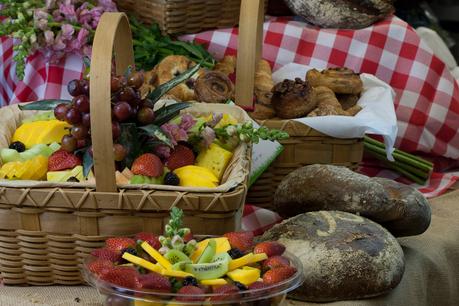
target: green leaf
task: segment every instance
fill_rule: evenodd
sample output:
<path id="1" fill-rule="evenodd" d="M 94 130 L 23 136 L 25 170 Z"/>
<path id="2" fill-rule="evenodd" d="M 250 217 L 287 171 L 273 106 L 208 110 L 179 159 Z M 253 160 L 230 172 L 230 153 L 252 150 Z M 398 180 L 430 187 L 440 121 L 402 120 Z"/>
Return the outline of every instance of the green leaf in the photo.
<path id="1" fill-rule="evenodd" d="M 89 152 L 89 151 L 87 148 L 83 156 L 83 174 L 85 178 L 87 178 L 94 164 L 93 158 Z"/>
<path id="2" fill-rule="evenodd" d="M 126 149 L 128 153 L 124 160 L 125 166 L 130 168 L 133 162 L 141 153 L 142 148 L 141 147 L 141 143 L 137 127 L 135 123 L 123 123 L 119 126 L 121 126 L 121 134 L 118 141 Z"/>
<path id="3" fill-rule="evenodd" d="M 173 147 L 172 143 L 168 136 L 161 130 L 159 126 L 153 124 L 149 124 L 151 125 L 148 125 L 140 127 L 138 128 L 144 131 L 150 136 L 156 137 L 159 140 L 163 143 L 170 147 Z"/>
<path id="4" fill-rule="evenodd" d="M 156 116 L 154 124 L 158 126 L 160 126 L 168 122 L 174 118 L 179 115 L 180 111 L 187 108 L 191 106 L 191 103 L 181 102 L 177 103 L 175 103 L 161 108 L 155 112 L 155 116 Z"/>
<path id="5" fill-rule="evenodd" d="M 69 100 L 54 99 L 50 99 L 48 100 L 42 100 L 30 103 L 23 105 L 18 105 L 19 109 L 22 110 L 54 110 L 54 108 L 58 105 L 62 103 L 70 104 L 69 103 L 73 102 Z"/>

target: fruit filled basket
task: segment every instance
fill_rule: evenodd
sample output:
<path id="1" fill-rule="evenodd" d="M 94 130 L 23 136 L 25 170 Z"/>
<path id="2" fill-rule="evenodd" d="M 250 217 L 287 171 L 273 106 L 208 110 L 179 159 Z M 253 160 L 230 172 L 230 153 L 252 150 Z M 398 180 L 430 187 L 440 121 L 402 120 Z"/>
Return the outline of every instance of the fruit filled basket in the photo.
<path id="1" fill-rule="evenodd" d="M 169 89 L 192 75 L 200 66 L 193 67 L 167 84 L 159 87 L 137 105 L 132 105 L 126 121 L 122 121 L 128 96 L 138 94 L 137 74 L 130 67 L 134 67 L 131 34 L 127 17 L 121 13 L 108 13 L 103 15 L 95 35 L 89 81 L 71 81 L 69 91 L 75 98 L 71 101 L 39 101 L 0 109 L 0 145 L 2 162 L 0 172 L 0 272 L 4 283 L 38 285 L 83 283 L 80 268 L 87 255 L 94 249 L 102 246 L 107 237 L 118 235 L 133 235 L 139 232 L 161 232 L 169 217 L 171 207 L 183 208 L 185 222 L 199 234 L 219 234 L 239 228 L 246 194 L 252 147 L 242 139 L 250 136 L 254 131 L 245 112 L 237 106 L 218 104 L 178 103 L 160 99 Z M 112 74 L 113 61 L 110 55 L 113 50 L 116 73 Z M 128 161 L 131 152 L 137 153 Z M 172 147 L 170 141 L 176 141 Z"/>

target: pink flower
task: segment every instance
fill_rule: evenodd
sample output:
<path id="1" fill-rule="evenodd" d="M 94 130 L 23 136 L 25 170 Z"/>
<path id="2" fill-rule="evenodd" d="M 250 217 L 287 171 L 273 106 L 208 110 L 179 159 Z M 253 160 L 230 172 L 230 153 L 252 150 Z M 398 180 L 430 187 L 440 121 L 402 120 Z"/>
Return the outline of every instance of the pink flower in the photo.
<path id="1" fill-rule="evenodd" d="M 91 58 L 92 52 L 92 47 L 88 45 L 85 45 L 83 48 L 83 55 L 88 57 Z"/>
<path id="2" fill-rule="evenodd" d="M 214 127 L 220 122 L 223 117 L 223 114 L 219 113 L 219 114 L 212 113 L 212 120 L 207 123 L 207 125 L 213 128 Z"/>
<path id="3" fill-rule="evenodd" d="M 46 5 L 46 9 L 50 9 L 55 6 L 55 0 L 46 0 L 45 5 Z"/>
<path id="4" fill-rule="evenodd" d="M 170 156 L 171 152 L 171 148 L 169 146 L 165 145 L 159 145 L 154 148 L 154 153 L 163 160 L 167 160 Z"/>
<path id="5" fill-rule="evenodd" d="M 61 3 L 59 6 L 59 12 L 63 15 L 64 15 L 67 20 L 72 22 L 76 22 L 77 20 L 75 9 L 75 7 L 72 3 L 71 5 L 71 1 L 65 1 L 65 3 Z"/>
<path id="6" fill-rule="evenodd" d="M 61 27 L 61 28 L 63 39 L 67 40 L 71 40 L 75 31 L 73 26 L 69 24 L 63 24 Z"/>
<path id="7" fill-rule="evenodd" d="M 53 32 L 49 30 L 48 30 L 44 32 L 45 41 L 47 46 L 52 46 L 54 43 L 54 38 L 55 36 Z"/>
<path id="8" fill-rule="evenodd" d="M 201 135 L 202 139 L 203 138 L 204 145 L 207 147 L 209 147 L 214 141 L 216 137 L 215 131 L 211 128 L 210 127 L 206 127 L 202 130 Z"/>
<path id="9" fill-rule="evenodd" d="M 116 4 L 113 1 L 109 0 L 99 0 L 98 3 L 98 5 L 102 7 L 105 11 L 110 12 L 116 12 L 117 10 Z"/>
<path id="10" fill-rule="evenodd" d="M 35 21 L 35 27 L 43 31 L 47 29 L 48 27 L 48 20 L 46 19 L 40 19 L 37 21 Z"/>
<path id="11" fill-rule="evenodd" d="M 187 141 L 188 139 L 187 131 L 186 131 L 175 124 L 170 124 L 166 123 L 161 126 L 162 131 L 168 136 L 174 146 L 180 141 Z"/>
<path id="12" fill-rule="evenodd" d="M 45 10 L 41 9 L 35 9 L 34 12 L 34 20 L 38 21 L 38 20 L 42 19 L 46 19 L 47 20 L 49 16 L 49 15 Z"/>
<path id="13" fill-rule="evenodd" d="M 196 123 L 196 120 L 190 114 L 186 114 L 182 116 L 181 122 L 179 126 L 180 128 L 185 130 L 187 131 L 193 127 Z"/>
<path id="14" fill-rule="evenodd" d="M 66 44 L 64 43 L 64 39 L 61 34 L 60 35 L 59 33 L 54 42 L 53 49 L 55 51 L 61 51 L 65 49 L 66 48 Z"/>

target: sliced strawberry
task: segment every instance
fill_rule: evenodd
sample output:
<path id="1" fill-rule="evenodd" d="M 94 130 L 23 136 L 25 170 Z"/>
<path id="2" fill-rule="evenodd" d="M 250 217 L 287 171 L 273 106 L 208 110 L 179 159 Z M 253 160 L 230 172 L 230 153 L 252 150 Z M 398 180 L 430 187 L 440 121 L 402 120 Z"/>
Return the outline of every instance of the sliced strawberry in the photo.
<path id="1" fill-rule="evenodd" d="M 171 292 L 171 284 L 168 278 L 164 276 L 154 272 L 150 272 L 149 274 L 141 275 L 138 277 L 141 288 L 146 289 L 151 289 L 156 291 L 165 292 Z"/>
<path id="2" fill-rule="evenodd" d="M 133 239 L 129 238 L 119 237 L 115 237 L 117 238 L 111 238 L 107 239 L 105 244 L 106 248 L 115 252 L 119 254 L 121 254 L 122 251 L 127 248 L 133 248 L 136 246 L 136 242 Z"/>
<path id="3" fill-rule="evenodd" d="M 256 281 L 258 282 L 255 282 L 248 286 L 248 289 L 251 290 L 257 290 L 262 289 L 268 287 L 268 285 L 260 281 Z"/>
<path id="4" fill-rule="evenodd" d="M 132 174 L 141 175 L 152 177 L 158 177 L 163 175 L 164 170 L 164 166 L 159 157 L 151 153 L 147 153 L 142 155 L 135 159 L 132 165 L 131 170 Z"/>
<path id="5" fill-rule="evenodd" d="M 255 254 L 264 253 L 269 257 L 273 256 L 282 255 L 285 251 L 285 246 L 280 243 L 274 241 L 270 241 L 268 242 L 262 242 L 256 245 L 253 251 Z"/>
<path id="6" fill-rule="evenodd" d="M 194 164 L 195 158 L 193 151 L 189 148 L 183 145 L 178 144 L 171 153 L 170 157 L 167 160 L 166 165 L 171 171 L 188 165 L 192 165 Z"/>
<path id="7" fill-rule="evenodd" d="M 186 302 L 205 301 L 205 297 L 201 296 L 205 294 L 204 290 L 199 287 L 189 285 L 181 288 L 181 289 L 176 293 L 181 295 L 176 298 L 177 301 Z M 197 295 L 202 295 L 200 296 L 195 296 Z"/>
<path id="8" fill-rule="evenodd" d="M 277 255 L 278 256 L 274 256 L 270 257 L 264 261 L 263 260 L 262 268 L 263 266 L 263 270 L 268 270 L 280 267 L 286 267 L 290 266 L 290 261 L 286 257 Z"/>
<path id="9" fill-rule="evenodd" d="M 139 274 L 135 268 L 129 267 L 117 266 L 107 272 L 101 276 L 101 279 L 112 284 L 125 288 L 135 289 L 140 288 L 139 278 Z"/>
<path id="10" fill-rule="evenodd" d="M 63 170 L 72 169 L 79 165 L 81 165 L 81 159 L 72 153 L 70 153 L 64 150 L 59 150 L 55 152 L 48 158 L 48 171 L 59 171 Z"/>
<path id="11" fill-rule="evenodd" d="M 240 291 L 235 285 L 231 284 L 228 284 L 220 286 L 213 291 L 213 294 L 219 294 L 211 297 L 210 300 L 213 301 L 233 300 L 238 298 L 238 293 L 239 295 Z"/>
<path id="12" fill-rule="evenodd" d="M 145 241 L 151 246 L 157 250 L 158 250 L 161 248 L 161 244 L 159 240 L 158 236 L 152 233 L 145 232 L 141 232 L 137 234 L 136 234 L 134 238 L 137 242 L 137 240 Z"/>
<path id="13" fill-rule="evenodd" d="M 89 262 L 87 266 L 88 270 L 97 275 L 100 277 L 106 273 L 110 270 L 114 268 L 113 264 L 110 260 L 97 258 L 93 261 Z"/>
<path id="14" fill-rule="evenodd" d="M 119 262 L 121 259 L 121 254 L 118 253 L 112 250 L 106 248 L 102 248 L 100 249 L 92 250 L 91 255 L 97 257 L 101 259 L 106 259 L 114 263 Z"/>
<path id="15" fill-rule="evenodd" d="M 230 232 L 225 234 L 224 233 L 224 237 L 228 238 L 230 244 L 232 248 L 236 248 L 240 250 L 241 251 L 245 252 L 251 249 L 253 245 L 253 237 L 254 237 L 252 232 Z"/>
<path id="16" fill-rule="evenodd" d="M 292 267 L 288 266 L 290 267 L 281 267 L 270 270 L 266 272 L 263 276 L 263 282 L 266 284 L 270 285 L 278 283 L 287 279 L 293 276 L 296 272 L 296 268 Z"/>

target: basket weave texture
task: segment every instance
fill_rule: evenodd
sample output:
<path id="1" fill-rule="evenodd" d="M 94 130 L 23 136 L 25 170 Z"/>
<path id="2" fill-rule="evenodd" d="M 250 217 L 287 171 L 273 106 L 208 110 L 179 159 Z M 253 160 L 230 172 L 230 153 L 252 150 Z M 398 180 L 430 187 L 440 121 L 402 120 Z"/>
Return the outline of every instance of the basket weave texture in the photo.
<path id="1" fill-rule="evenodd" d="M 93 94 L 91 90 L 91 134 L 94 151 L 96 186 L 83 187 L 77 183 L 54 184 L 45 183 L 41 187 L 37 187 L 38 182 L 28 181 L 0 181 L 0 273 L 4 284 L 10 285 L 19 284 L 39 285 L 62 284 L 81 284 L 80 267 L 84 259 L 93 249 L 101 247 L 107 237 L 121 235 L 125 236 L 144 231 L 161 233 L 169 218 L 169 212 L 172 207 L 178 207 L 184 210 L 184 221 L 196 234 L 218 234 L 239 229 L 247 188 L 247 180 L 250 167 L 251 151 L 249 146 L 242 144 L 238 147 L 223 177 L 223 185 L 230 184 L 227 189 L 206 190 L 180 187 L 175 190 L 138 186 L 134 188 L 120 187 L 110 183 L 115 173 L 107 170 L 114 159 L 103 153 L 104 146 L 95 147 L 95 143 L 105 141 L 112 155 L 112 140 L 110 125 L 110 75 L 111 63 L 106 46 L 113 45 L 116 57 L 125 54 L 130 38 L 125 36 L 129 31 L 126 15 L 119 13 L 103 14 L 96 34 L 91 68 L 96 70 L 91 76 L 91 88 L 101 88 Z M 7 147 L 16 128 L 28 113 L 20 110 L 16 105 L 0 109 L 0 148 Z M 228 112 L 242 122 L 248 119 L 247 114 L 237 106 L 221 105 Z M 199 114 L 219 111 L 218 106 L 200 104 L 185 110 Z M 116 58 L 118 69 L 124 71 L 133 60 Z M 99 120 L 99 115 L 104 115 L 106 120 Z"/>
<path id="2" fill-rule="evenodd" d="M 273 203 L 273 196 L 278 186 L 285 176 L 298 168 L 312 164 L 331 164 L 349 167 L 354 170 L 362 160 L 363 154 L 363 139 L 358 138 L 348 139 L 341 139 L 328 136 L 321 133 L 301 123 L 290 120 L 272 120 L 259 121 L 259 124 L 271 128 L 281 129 L 289 133 L 290 138 L 279 142 L 284 146 L 284 150 L 270 166 L 249 189 L 247 197 L 247 203 L 268 209 L 275 210 Z"/>
<path id="3" fill-rule="evenodd" d="M 241 0 L 190 0 L 186 1 L 182 0 L 116 0 L 118 7 L 121 11 L 134 13 L 143 21 L 147 23 L 157 22 L 164 33 L 175 34 L 196 33 L 207 29 L 232 27 L 238 24 L 241 4 Z M 266 9 L 269 0 L 264 0 Z"/>

